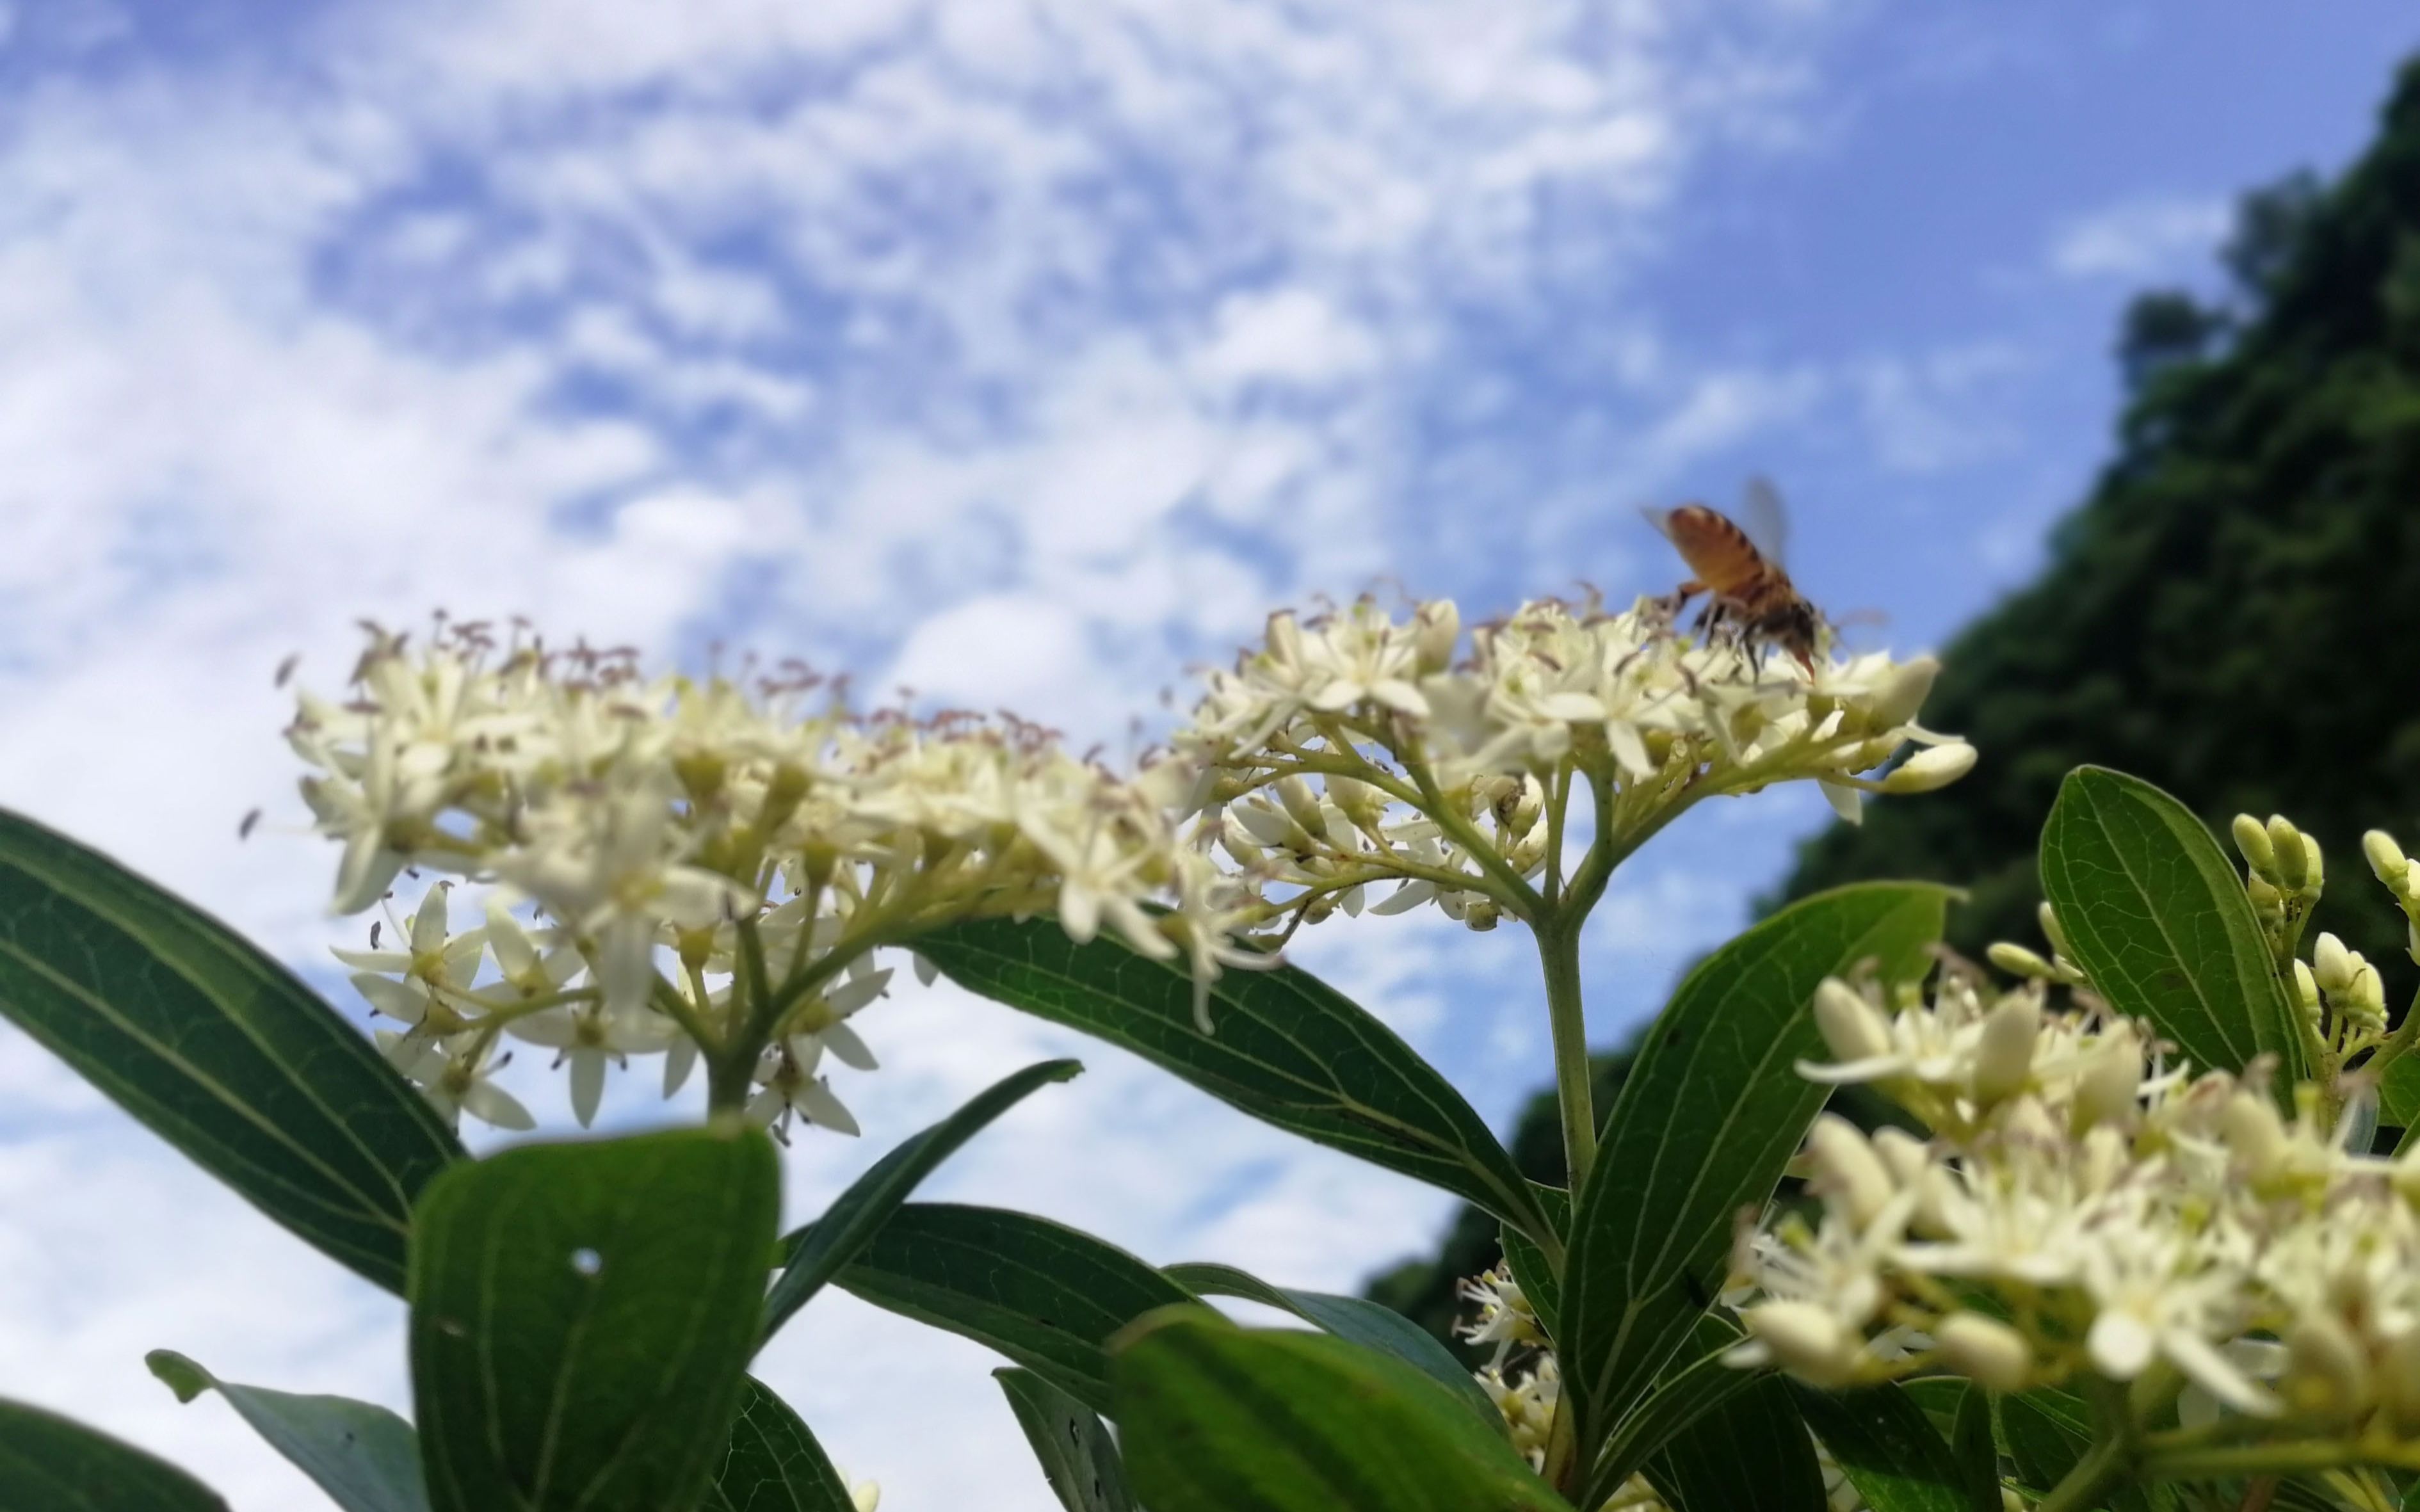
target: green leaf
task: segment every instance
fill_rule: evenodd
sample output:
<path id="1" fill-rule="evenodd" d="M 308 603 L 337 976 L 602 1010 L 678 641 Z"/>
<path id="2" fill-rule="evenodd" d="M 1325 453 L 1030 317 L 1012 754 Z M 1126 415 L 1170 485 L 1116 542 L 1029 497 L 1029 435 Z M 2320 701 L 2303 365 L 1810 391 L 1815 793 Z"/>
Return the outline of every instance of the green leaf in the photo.
<path id="1" fill-rule="evenodd" d="M 1577 1399 L 1580 1450 L 1591 1454 L 1690 1333 L 1722 1281 L 1738 1211 L 1764 1204 L 1828 1089 L 1798 1075 L 1794 1063 L 1827 1056 L 1810 1007 L 1819 982 L 1871 960 L 1892 980 L 1919 975 L 1941 929 L 1947 892 L 1928 884 L 1864 884 L 1815 895 L 1773 915 L 1699 964 L 1649 1030 L 1609 1118 L 1594 1169 L 1575 1215 L 1562 1302 L 1564 1387 Z"/>
<path id="2" fill-rule="evenodd" d="M 1709 1313 L 1699 1319 L 1685 1347 L 1664 1369 L 1654 1385 L 1614 1427 L 1587 1479 L 1583 1505 L 1601 1505 L 1633 1474 L 1638 1473 L 1668 1441 L 1761 1380 L 1760 1372 L 1725 1364 L 1722 1356 L 1740 1343 L 1743 1334 L 1721 1316 Z"/>
<path id="3" fill-rule="evenodd" d="M 1191 1294 L 1140 1258 L 1090 1235 L 1030 1214 L 983 1207 L 909 1203 L 899 1208 L 851 1264 L 840 1271 L 835 1283 L 865 1302 L 981 1342 L 1047 1380 L 1094 1411 L 1115 1416 L 1106 1345 L 1120 1330 L 1145 1314 L 1171 1304 L 1196 1303 Z"/>
<path id="4" fill-rule="evenodd" d="M 777 1395 L 752 1377 L 743 1379 L 740 1401 L 723 1457 L 702 1505 L 706 1512 L 857 1512 L 848 1489 L 801 1419 Z"/>
<path id="5" fill-rule="evenodd" d="M 2004 1512 L 1998 1452 L 1993 1429 L 1990 1394 L 1979 1386 L 1966 1385 L 1960 1395 L 1949 1437 L 1951 1453 L 1960 1469 L 1967 1512 Z"/>
<path id="6" fill-rule="evenodd" d="M 223 1381 L 185 1355 L 160 1349 L 145 1356 L 147 1367 L 183 1401 L 189 1403 L 204 1391 L 213 1389 L 273 1448 L 318 1485 L 344 1512 L 427 1512 L 429 1506 L 416 1437 L 409 1423 L 383 1407 L 334 1396 L 300 1395 Z"/>
<path id="7" fill-rule="evenodd" d="M 2392 1062 L 2380 1081 L 2378 1122 L 2382 1126 L 2403 1130 L 2394 1152 L 2399 1155 L 2420 1145 L 2420 1057 L 2405 1055 Z"/>
<path id="8" fill-rule="evenodd" d="M 70 1419 L 24 1404 L 0 1398 L 0 1508 L 45 1512 L 227 1512 L 226 1504 L 214 1492 L 176 1467 Z"/>
<path id="9" fill-rule="evenodd" d="M 1106 1425 L 1091 1409 L 1031 1371 L 1007 1366 L 994 1373 L 1053 1491 L 1065 1512 L 1135 1512 L 1122 1458 Z"/>
<path id="10" fill-rule="evenodd" d="M 914 1134 L 885 1155 L 835 1200 L 817 1222 L 788 1236 L 789 1258 L 767 1298 L 764 1335 L 768 1338 L 858 1253 L 927 1175 L 982 1129 L 1032 1091 L 1048 1083 L 1068 1081 L 1083 1070 L 1079 1061 L 1061 1059 L 1032 1065 L 996 1083 L 941 1120 Z"/>
<path id="11" fill-rule="evenodd" d="M 765 1260 L 773 1243 L 780 1173 L 770 1143 L 760 1132 L 708 1128 L 589 1142 L 526 1146 L 454 1168 L 434 1181 L 419 1206 L 411 1248 L 410 1344 L 415 1400 L 432 1503 L 439 1512 L 680 1512 L 697 1505 L 729 1435 L 760 1320 Z"/>
<path id="12" fill-rule="evenodd" d="M 1472 1419 L 1452 1395 L 1420 1373 L 1387 1355 L 1324 1335 L 1243 1329 L 1204 1311 L 1159 1313 L 1119 1341 L 1115 1363 L 1124 1444 L 1136 1492 L 1156 1512 L 1568 1512 L 1570 1506 L 1540 1481 L 1503 1438 Z"/>
<path id="13" fill-rule="evenodd" d="M 221 923 L 101 855 L 19 815 L 0 810 L 0 1011 L 107 1096 L 279 1223 L 360 1274 L 394 1291 L 402 1289 L 411 1203 L 426 1182 L 462 1153 L 449 1130 L 423 1097 L 386 1065 L 371 1043 L 284 967 Z"/>
<path id="14" fill-rule="evenodd" d="M 1198 1296 L 1221 1295 L 1257 1302 L 1288 1312 L 1341 1338 L 1388 1353 L 1429 1376 L 1460 1398 L 1482 1422 L 1497 1431 L 1504 1431 L 1504 1418 L 1464 1365 L 1435 1335 L 1392 1309 L 1363 1298 L 1274 1287 L 1240 1270 L 1216 1263 L 1185 1263 L 1163 1268 L 1166 1275 Z"/>
<path id="15" fill-rule="evenodd" d="M 1811 1438 L 1780 1380 L 1766 1377 L 1701 1415 L 1674 1436 L 1646 1467 L 1647 1479 L 1674 1512 L 1829 1512 L 1825 1490 Z"/>
<path id="16" fill-rule="evenodd" d="M 2149 1019 L 2197 1068 L 2237 1071 L 2263 1053 L 2279 1056 L 2284 1072 L 2274 1086 L 2287 1101 L 2304 1068 L 2300 1036 L 2256 916 L 2232 864 L 2204 825 L 2175 798 L 2138 779 L 2087 764 L 2066 778 L 2042 833 L 2040 879 L 2075 958 L 2100 995 L 2120 1012 Z"/>
<path id="17" fill-rule="evenodd" d="M 1792 1384 L 1789 1389 L 1802 1415 L 1872 1512 L 1973 1512 L 1973 1498 L 1964 1474 L 1950 1449 L 1917 1404 L 1896 1387 L 1888 1384 L 1837 1395 Z"/>
<path id="18" fill-rule="evenodd" d="M 2092 1420 L 2089 1406 L 2078 1396 L 2057 1388 L 2038 1388 L 2023 1394 L 1997 1397 L 2001 1432 L 2021 1481 L 2038 1492 L 2050 1490 L 2080 1461 L 2092 1441 Z M 2157 1512 L 2174 1505 L 2174 1489 L 2167 1485 L 2129 1485 L 2110 1492 L 2108 1505 L 2116 1512 Z"/>
<path id="19" fill-rule="evenodd" d="M 1210 987 L 1208 1034 L 1195 1018 L 1193 980 L 1182 964 L 1147 959 L 1108 931 L 1088 944 L 1077 946 L 1053 920 L 992 920 L 956 923 L 918 938 L 915 948 L 962 987 L 1130 1050 L 1247 1114 L 1312 1140 L 1454 1193 L 1546 1242 L 1550 1229 L 1510 1156 L 1457 1090 L 1387 1026 L 1314 977 L 1291 965 L 1228 970 Z"/>

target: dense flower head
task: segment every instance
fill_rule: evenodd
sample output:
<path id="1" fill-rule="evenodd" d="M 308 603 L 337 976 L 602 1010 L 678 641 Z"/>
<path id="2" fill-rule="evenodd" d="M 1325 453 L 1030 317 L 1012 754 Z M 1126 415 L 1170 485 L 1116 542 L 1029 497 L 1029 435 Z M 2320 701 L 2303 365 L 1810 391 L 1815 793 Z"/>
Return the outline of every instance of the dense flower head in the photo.
<path id="1" fill-rule="evenodd" d="M 2281 1112 L 2266 1065 L 2190 1074 L 2147 1025 L 2084 1004 L 2054 1009 L 2040 980 L 1998 992 L 1964 971 L 1947 970 L 1931 993 L 1826 981 L 1816 1012 L 1835 1061 L 1799 1068 L 1817 1081 L 1869 1083 L 1924 1121 L 1930 1139 L 1888 1127 L 1869 1135 L 1831 1114 L 1817 1120 L 1802 1158 L 1822 1211 L 1745 1227 L 1735 1260 L 1750 1341 L 1733 1354 L 1739 1365 L 1773 1364 L 1825 1388 L 1947 1369 L 2005 1392 L 2061 1382 L 2080 1371 L 2131 1382 L 2160 1363 L 2194 1386 L 2206 1409 L 2350 1427 L 2372 1419 L 2400 1436 L 2420 1431 L 2420 1155 L 2391 1160 L 2367 1153 L 2374 1119 L 2363 1092 L 2332 1118 L 2316 1085 L 2295 1087 L 2291 1118 Z"/>
<path id="2" fill-rule="evenodd" d="M 442 883 L 396 930 L 411 947 L 348 959 L 375 1009 L 404 1025 L 389 1053 L 448 1107 L 525 1122 L 485 1081 L 505 1036 L 552 1049 L 571 1068 L 576 1111 L 590 1117 L 606 1070 L 637 1056 L 666 1055 L 668 1092 L 764 1003 L 778 1006 L 756 1072 L 758 1116 L 855 1128 L 816 1070 L 824 1054 L 866 1068 L 874 1058 L 845 1021 L 885 991 L 874 953 L 954 918 L 1051 913 L 1079 941 L 1106 928 L 1153 958 L 1185 960 L 1204 984 L 1226 964 L 1256 960 L 1228 943 L 1235 887 L 1180 834 L 1173 806 L 1197 785 L 1194 769 L 1169 758 L 1129 779 L 1066 752 L 1053 733 L 1003 716 L 852 711 L 843 688 L 794 665 L 707 679 L 645 674 L 629 650 L 551 649 L 520 629 L 501 642 L 486 625 L 444 623 L 424 642 L 374 628 L 343 702 L 303 693 L 287 738 L 309 768 L 302 787 L 320 831 L 343 843 L 334 906 L 349 913 L 379 906 L 400 874 L 435 872 L 494 887 L 481 927 L 452 934 Z"/>
<path id="3" fill-rule="evenodd" d="M 1442 599 L 1390 612 L 1367 597 L 1310 620 L 1280 612 L 1232 669 L 1216 671 L 1173 748 L 1213 774 L 1202 827 L 1255 884 L 1312 918 L 1363 906 L 1370 883 L 1398 884 L 1379 910 L 1396 912 L 1431 901 L 1478 928 L 1492 925 L 1501 912 L 1499 880 L 1535 875 L 1544 863 L 1561 804 L 1575 782 L 1594 792 L 1600 825 L 1642 837 L 1696 798 L 1810 778 L 1853 819 L 1862 791 L 1919 792 L 1952 782 L 1974 764 L 1973 748 L 1913 722 L 1939 668 L 1930 659 L 1824 656 L 1809 668 L 1749 643 L 1682 634 L 1658 599 L 1612 613 L 1594 601 L 1535 600 L 1464 637 L 1458 607 Z M 1889 767 L 1912 741 L 1917 752 Z"/>

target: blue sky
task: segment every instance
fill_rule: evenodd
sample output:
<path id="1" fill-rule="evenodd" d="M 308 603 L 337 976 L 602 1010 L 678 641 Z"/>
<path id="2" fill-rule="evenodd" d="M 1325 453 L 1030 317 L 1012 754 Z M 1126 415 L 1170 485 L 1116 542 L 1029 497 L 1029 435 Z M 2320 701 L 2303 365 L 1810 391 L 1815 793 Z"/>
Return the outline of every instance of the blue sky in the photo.
<path id="1" fill-rule="evenodd" d="M 1483 614 L 1584 579 L 1617 596 L 1668 587 L 1677 568 L 1634 508 L 1776 478 L 1795 509 L 1793 568 L 1822 604 L 1888 616 L 1859 635 L 1906 650 L 1933 643 L 2026 574 L 2102 456 L 2118 393 L 2108 347 L 2122 301 L 2155 282 L 2220 288 L 2211 254 L 2241 189 L 2353 153 L 2419 21 L 2399 4 L 1891 4 L 1877 0 L 1453 0 L 1322 10 L 1259 0 L 933 0 L 926 4 L 512 0 L 420 5 L 0 3 L 0 797 L 155 871 L 315 974 L 339 928 L 321 912 L 330 856 L 300 834 L 271 671 L 291 650 L 321 687 L 342 673 L 354 618 L 508 612 L 695 663 L 716 640 L 797 654 L 949 702 L 1006 703 L 1122 750 L 1192 665 L 1223 658 L 1272 606 L 1396 582 Z M 179 1347 L 233 1379 L 403 1400 L 396 1311 L 223 1196 L 17 1037 L 0 1032 L 0 1390 L 84 1413 L 206 1471 L 241 1508 L 312 1504 L 211 1403 L 180 1410 L 139 1374 L 143 1349 Z M 1161 1260 L 1224 1257 L 1285 1281 L 1340 1288 L 1429 1238 L 1444 1200 L 1285 1141 L 1117 1057 L 941 993 L 899 995 L 862 1020 L 886 1068 L 845 1088 L 869 1137 L 809 1142 L 790 1160 L 793 1212 L 808 1212 L 881 1149 L 1016 1062 L 1073 1049 L 1093 1073 L 1020 1109 L 936 1189 L 1052 1212 Z M 885 1481 L 893 1505 L 1046 1506 L 975 1351 L 833 1299 L 765 1362 L 845 1461 Z M 1524 942 L 1411 918 L 1316 931 L 1301 955 L 1393 1020 L 1500 1119 L 1546 1067 Z M 1592 1019 L 1606 1041 L 1657 1005 L 1682 963 L 1731 931 L 1823 807 L 1780 793 L 1696 814 L 1621 879 L 1591 942 Z M 239 847 L 236 818 L 259 803 L 271 823 Z M 629 1092 L 617 1119 L 661 1116 Z"/>

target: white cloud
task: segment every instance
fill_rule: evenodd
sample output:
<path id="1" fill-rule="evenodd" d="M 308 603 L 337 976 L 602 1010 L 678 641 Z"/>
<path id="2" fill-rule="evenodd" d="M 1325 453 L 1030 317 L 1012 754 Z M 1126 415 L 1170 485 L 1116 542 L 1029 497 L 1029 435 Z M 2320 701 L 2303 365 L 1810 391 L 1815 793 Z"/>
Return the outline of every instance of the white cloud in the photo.
<path id="1" fill-rule="evenodd" d="M 1823 24 L 1779 8 L 1489 0 L 1313 12 L 1275 3 L 620 4 L 339 8 L 297 29 L 291 64 L 268 52 L 54 72 L 0 107 L 0 798 L 109 848 L 302 962 L 337 933 L 320 911 L 332 856 L 275 827 L 239 847 L 236 819 L 257 803 L 295 820 L 270 671 L 292 649 L 322 687 L 342 676 L 354 617 L 529 616 L 552 632 L 694 653 L 706 637 L 738 637 L 962 703 L 1000 702 L 1110 741 L 1187 659 L 1216 656 L 1278 599 L 1407 566 L 1471 570 L 1395 503 L 1423 404 L 1479 391 L 1450 316 L 1551 321 L 1570 288 L 1616 289 L 1699 153 L 1778 128 Z M 0 1258 L 0 1393 L 51 1403 L 172 1453 L 252 1506 L 317 1504 L 216 1405 L 179 1409 L 138 1373 L 143 1348 L 176 1345 L 237 1379 L 403 1401 L 396 1311 L 181 1165 L 11 1034 L 0 1034 L 0 1191 L 13 1218 Z M 887 1069 L 847 1088 L 871 1132 L 862 1148 L 810 1141 L 791 1162 L 801 1213 L 898 1137 L 1026 1057 L 1076 1049 L 1095 1071 L 1017 1111 L 937 1189 L 1054 1212 L 1164 1260 L 1208 1254 L 1333 1288 L 1417 1241 L 1448 1204 L 1258 1127 L 1138 1064 L 943 993 L 889 1003 L 866 1020 Z M 814 1310 L 766 1365 L 859 1473 L 884 1477 L 899 1505 L 1047 1506 L 976 1351 L 839 1301 Z M 1706 451 L 1799 411 L 1803 378 L 1691 370 L 1637 320 L 1575 336 L 1652 417 L 1625 483 L 1642 492 Z M 1321 959 L 1427 1046 L 1457 1042 L 1432 930 L 1403 921 Z M 1542 544 L 1568 514 L 1520 522 Z"/>
<path id="2" fill-rule="evenodd" d="M 2071 222 L 2055 236 L 2047 255 L 2051 270 L 2066 278 L 2136 281 L 2196 272 L 2228 228 L 2231 211 L 2223 199 L 2172 195 L 2143 197 L 2110 206 Z"/>

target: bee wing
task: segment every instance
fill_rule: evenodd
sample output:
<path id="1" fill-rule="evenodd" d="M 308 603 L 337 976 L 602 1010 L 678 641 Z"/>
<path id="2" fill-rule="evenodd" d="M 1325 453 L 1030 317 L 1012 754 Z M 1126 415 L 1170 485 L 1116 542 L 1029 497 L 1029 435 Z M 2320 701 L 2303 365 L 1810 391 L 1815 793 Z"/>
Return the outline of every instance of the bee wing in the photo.
<path id="1" fill-rule="evenodd" d="M 1788 512 L 1776 489 L 1768 479 L 1760 474 L 1749 479 L 1744 491 L 1742 527 L 1753 545 L 1768 561 L 1786 569 L 1789 531 Z"/>

